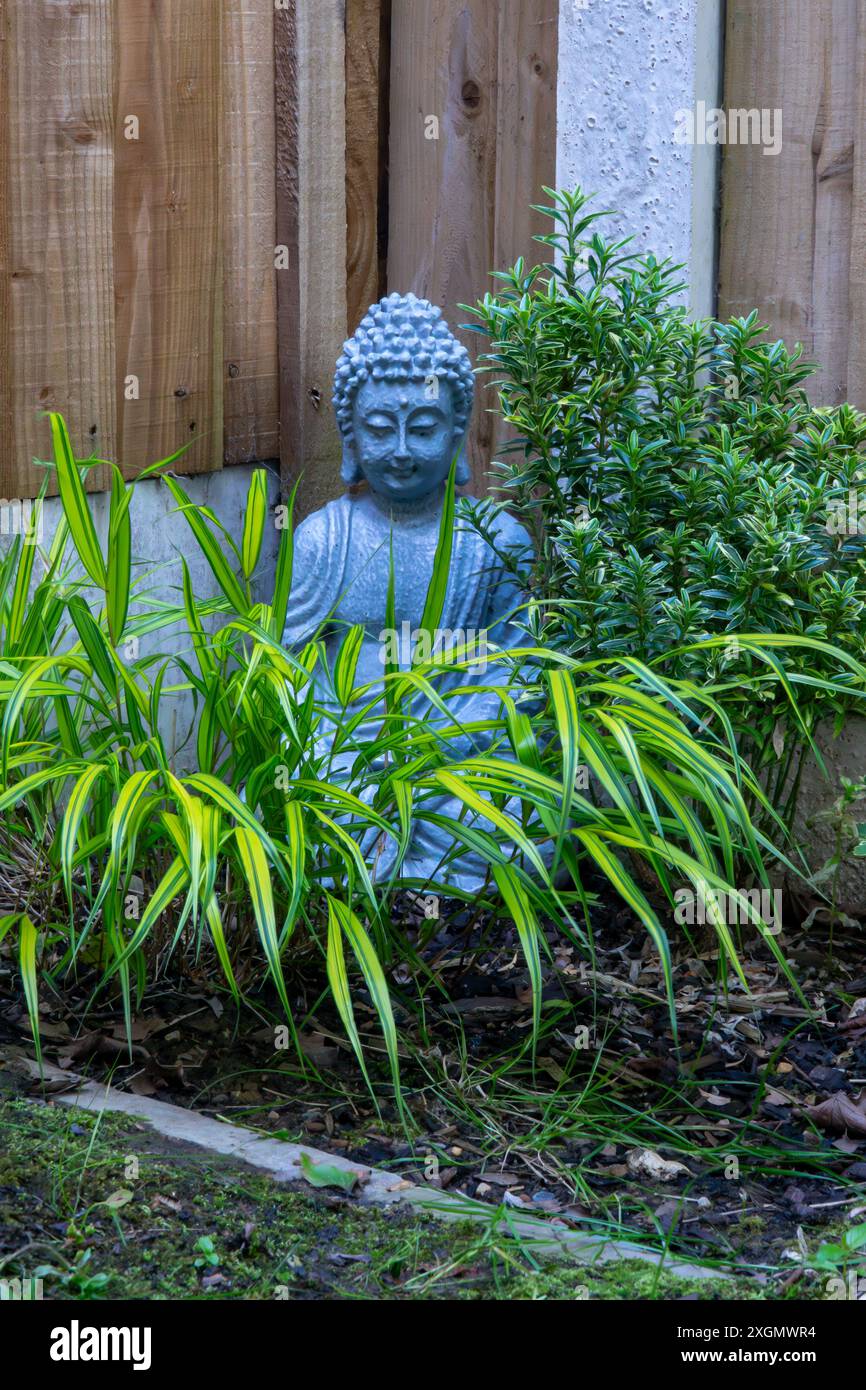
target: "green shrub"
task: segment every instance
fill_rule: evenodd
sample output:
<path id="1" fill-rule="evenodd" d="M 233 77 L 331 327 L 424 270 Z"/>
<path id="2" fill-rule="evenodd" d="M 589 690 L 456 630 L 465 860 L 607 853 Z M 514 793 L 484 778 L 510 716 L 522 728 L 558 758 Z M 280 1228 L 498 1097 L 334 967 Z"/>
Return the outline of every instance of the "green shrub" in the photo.
<path id="1" fill-rule="evenodd" d="M 546 191 L 554 202 L 543 210 L 556 225 L 542 240 L 555 254 L 555 262 L 527 269 L 522 262 L 498 276 L 502 288 L 476 305 L 477 328 L 490 342 L 481 362 L 496 382 L 503 413 L 517 435 L 498 465 L 502 502 L 529 528 L 535 547 L 532 595 L 525 620 L 535 642 L 579 658 L 633 656 L 667 675 L 713 688 L 733 718 L 757 769 L 775 761 L 785 726 L 812 728 L 821 714 L 842 713 L 862 684 L 866 623 L 866 570 L 863 534 L 856 533 L 858 488 L 866 533 L 866 417 L 848 406 L 818 410 L 809 404 L 802 385 L 812 369 L 782 342 L 765 342 L 756 314 L 730 322 L 691 322 L 678 301 L 677 269 L 602 238 L 583 194 Z M 770 650 L 783 655 L 798 692 L 799 715 L 771 663 Z M 737 634 L 762 634 L 772 640 L 753 647 Z"/>
<path id="2" fill-rule="evenodd" d="M 344 708 L 368 699 L 367 719 L 346 718 L 335 739 L 357 753 L 351 784 L 333 781 L 319 736 L 322 714 L 312 673 L 326 657 L 320 641 L 293 655 L 280 645 L 291 587 L 292 531 L 283 530 L 271 601 L 255 602 L 252 585 L 268 517 L 264 472 L 254 473 L 239 547 L 207 509 L 194 505 L 165 462 L 156 466 L 212 570 L 220 596 L 197 600 L 184 563 L 182 602 L 156 597 L 158 574 L 133 575 L 129 507 L 133 489 L 114 468 L 108 550 L 101 550 L 63 420 L 51 416 L 64 516 L 28 605 L 36 548 L 17 538 L 0 569 L 0 855 L 9 870 L 29 845 L 18 896 L 0 909 L 0 939 L 15 945 L 38 1046 L 38 980 L 60 987 L 73 974 L 95 994 L 118 988 L 128 1022 L 149 981 L 173 964 L 223 982 L 238 1002 L 269 978 L 295 1027 L 286 967 L 318 963 L 363 1068 L 364 1056 L 352 1002 L 360 986 L 373 1001 L 397 1084 L 397 1045 L 389 973 L 408 958 L 417 990 L 435 981 L 390 914 L 398 881 L 374 882 L 359 845 L 365 836 L 388 833 L 405 848 L 412 818 L 434 817 L 444 788 L 471 810 L 482 796 L 489 830 L 450 820 L 458 856 L 467 845 L 489 864 L 489 886 L 476 900 L 492 923 L 514 921 L 526 959 L 539 1021 L 543 920 L 550 919 L 588 950 L 588 875 L 601 872 L 641 919 L 657 946 L 671 992 L 668 942 L 661 920 L 626 864 L 630 855 L 647 863 L 673 905 L 676 883 L 736 894 L 745 919 L 765 930 L 754 908 L 735 888 L 735 864 L 742 859 L 763 884 L 766 842 L 755 834 L 743 798 L 761 796 L 726 734 L 707 732 L 714 705 L 676 681 L 664 682 L 638 663 L 584 662 L 535 646 L 514 655 L 517 668 L 537 671 L 532 720 L 505 687 L 500 718 L 467 728 L 484 734 L 489 753 L 455 762 L 449 751 L 457 725 L 430 726 L 412 716 L 411 695 L 420 681 L 447 703 L 448 664 L 386 671 L 387 700 L 376 687 L 355 688 L 360 629 L 347 631 L 329 680 Z M 176 775 L 160 731 L 160 711 L 178 689 L 194 694 L 196 771 Z M 189 650 L 180 655 L 138 654 L 131 640 L 182 622 Z M 731 931 L 721 918 L 716 927 L 721 955 L 740 971 Z M 429 592 L 441 595 L 448 548 L 442 539 Z M 602 807 L 580 784 L 584 764 L 606 794 Z M 374 708 L 383 716 L 378 735 L 360 734 Z M 568 891 L 554 885 L 559 863 L 570 871 Z M 523 809 L 519 819 L 506 808 L 515 797 Z M 786 969 L 772 934 L 767 943 Z"/>

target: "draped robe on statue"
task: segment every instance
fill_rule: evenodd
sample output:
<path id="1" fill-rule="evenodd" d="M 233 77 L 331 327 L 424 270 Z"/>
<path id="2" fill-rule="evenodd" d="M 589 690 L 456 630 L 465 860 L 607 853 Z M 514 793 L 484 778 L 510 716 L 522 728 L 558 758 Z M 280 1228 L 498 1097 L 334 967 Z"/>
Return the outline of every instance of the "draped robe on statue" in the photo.
<path id="1" fill-rule="evenodd" d="M 344 495 L 305 519 L 296 531 L 292 587 L 282 645 L 295 652 L 318 633 L 325 643 L 330 671 L 348 627 L 359 625 L 365 629 L 355 679 L 355 687 L 384 682 L 385 616 L 392 548 L 395 592 L 395 628 L 397 638 L 420 627 L 439 536 L 442 495 L 415 503 L 394 503 L 367 492 L 358 496 Z M 439 629 L 453 634 L 453 645 L 485 639 L 489 653 L 518 645 L 524 640 L 511 618 L 526 597 L 499 557 L 466 517 L 465 504 L 478 505 L 474 498 L 458 499 L 449 577 Z M 469 892 L 477 890 L 486 875 L 480 859 L 464 848 L 444 869 L 440 864 L 454 844 L 445 830 L 417 819 L 400 873 L 403 878 L 432 879 Z M 463 725 L 502 716 L 497 688 L 509 678 L 509 662 L 490 662 L 434 677 L 432 683 L 445 700 L 453 719 Z M 523 566 L 531 557 L 531 545 L 526 531 L 511 517 L 501 512 L 489 525 L 498 550 L 511 550 Z M 343 714 L 323 671 L 316 669 L 320 705 L 334 714 L 334 723 L 323 718 L 316 752 L 328 756 L 337 722 L 350 720 L 355 707 Z M 374 832 L 360 842 L 375 878 L 388 878 L 394 870 L 396 842 Z M 336 753 L 326 773 L 369 802 L 375 792 L 367 769 L 363 786 L 353 784 L 352 768 L 358 753 L 358 747 Z M 454 760 L 477 753 L 490 742 L 481 735 L 448 738 L 448 755 Z M 445 727 L 445 717 L 419 692 L 411 700 L 411 715 L 434 727 Z M 463 804 L 444 795 L 423 805 L 456 820 Z M 383 728 L 384 702 L 365 723 L 370 739 Z M 411 666 L 411 644 L 397 642 L 400 668 Z M 490 685 L 490 691 L 460 694 L 461 686 Z M 485 827 L 487 822 L 464 812 L 463 821 Z M 353 741 L 363 742 L 363 725 Z"/>

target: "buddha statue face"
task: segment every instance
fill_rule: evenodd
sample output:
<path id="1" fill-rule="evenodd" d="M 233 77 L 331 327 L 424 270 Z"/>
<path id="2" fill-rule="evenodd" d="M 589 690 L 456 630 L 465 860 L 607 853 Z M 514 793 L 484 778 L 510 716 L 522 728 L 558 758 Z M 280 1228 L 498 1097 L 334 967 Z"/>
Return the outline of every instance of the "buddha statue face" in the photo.
<path id="1" fill-rule="evenodd" d="M 385 499 L 395 501 L 416 501 L 440 490 L 446 481 L 454 455 L 462 446 L 465 430 L 457 419 L 451 385 L 446 380 L 434 394 L 427 382 L 408 379 L 404 380 L 368 380 L 362 385 L 354 399 L 352 414 L 353 453 L 356 466 L 374 493 Z"/>
<path id="2" fill-rule="evenodd" d="M 348 485 L 365 479 L 373 493 L 391 501 L 417 501 L 440 491 L 457 453 L 456 484 L 469 482 L 469 470 L 463 451 L 473 404 L 474 376 L 467 351 L 451 333 L 438 308 L 411 293 L 404 295 L 393 293 L 371 306 L 352 337 L 346 342 L 336 367 L 333 402 L 343 441 L 342 477 Z"/>

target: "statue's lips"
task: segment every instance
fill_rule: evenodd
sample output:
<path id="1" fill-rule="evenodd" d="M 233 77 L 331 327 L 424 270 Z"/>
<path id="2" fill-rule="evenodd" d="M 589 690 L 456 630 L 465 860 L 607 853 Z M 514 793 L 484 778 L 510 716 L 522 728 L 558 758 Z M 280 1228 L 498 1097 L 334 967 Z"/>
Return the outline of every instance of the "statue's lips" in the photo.
<path id="1" fill-rule="evenodd" d="M 414 462 L 407 465 L 389 464 L 387 471 L 390 475 L 399 478 L 408 478 L 417 472 L 417 466 Z"/>

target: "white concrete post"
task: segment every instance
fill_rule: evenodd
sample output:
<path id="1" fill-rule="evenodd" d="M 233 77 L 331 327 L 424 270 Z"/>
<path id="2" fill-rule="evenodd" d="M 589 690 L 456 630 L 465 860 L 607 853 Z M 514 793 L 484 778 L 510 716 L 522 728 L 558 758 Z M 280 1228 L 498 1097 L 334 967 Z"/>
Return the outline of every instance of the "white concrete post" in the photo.
<path id="1" fill-rule="evenodd" d="M 709 108 L 720 104 L 723 0 L 560 0 L 557 122 L 557 185 L 597 193 L 596 206 L 613 209 L 617 215 L 603 228 L 605 235 L 635 236 L 635 248 L 682 262 L 689 285 L 689 306 L 697 317 L 714 312 L 716 281 L 718 146 L 677 143 L 678 113 L 694 109 L 701 99 Z"/>

